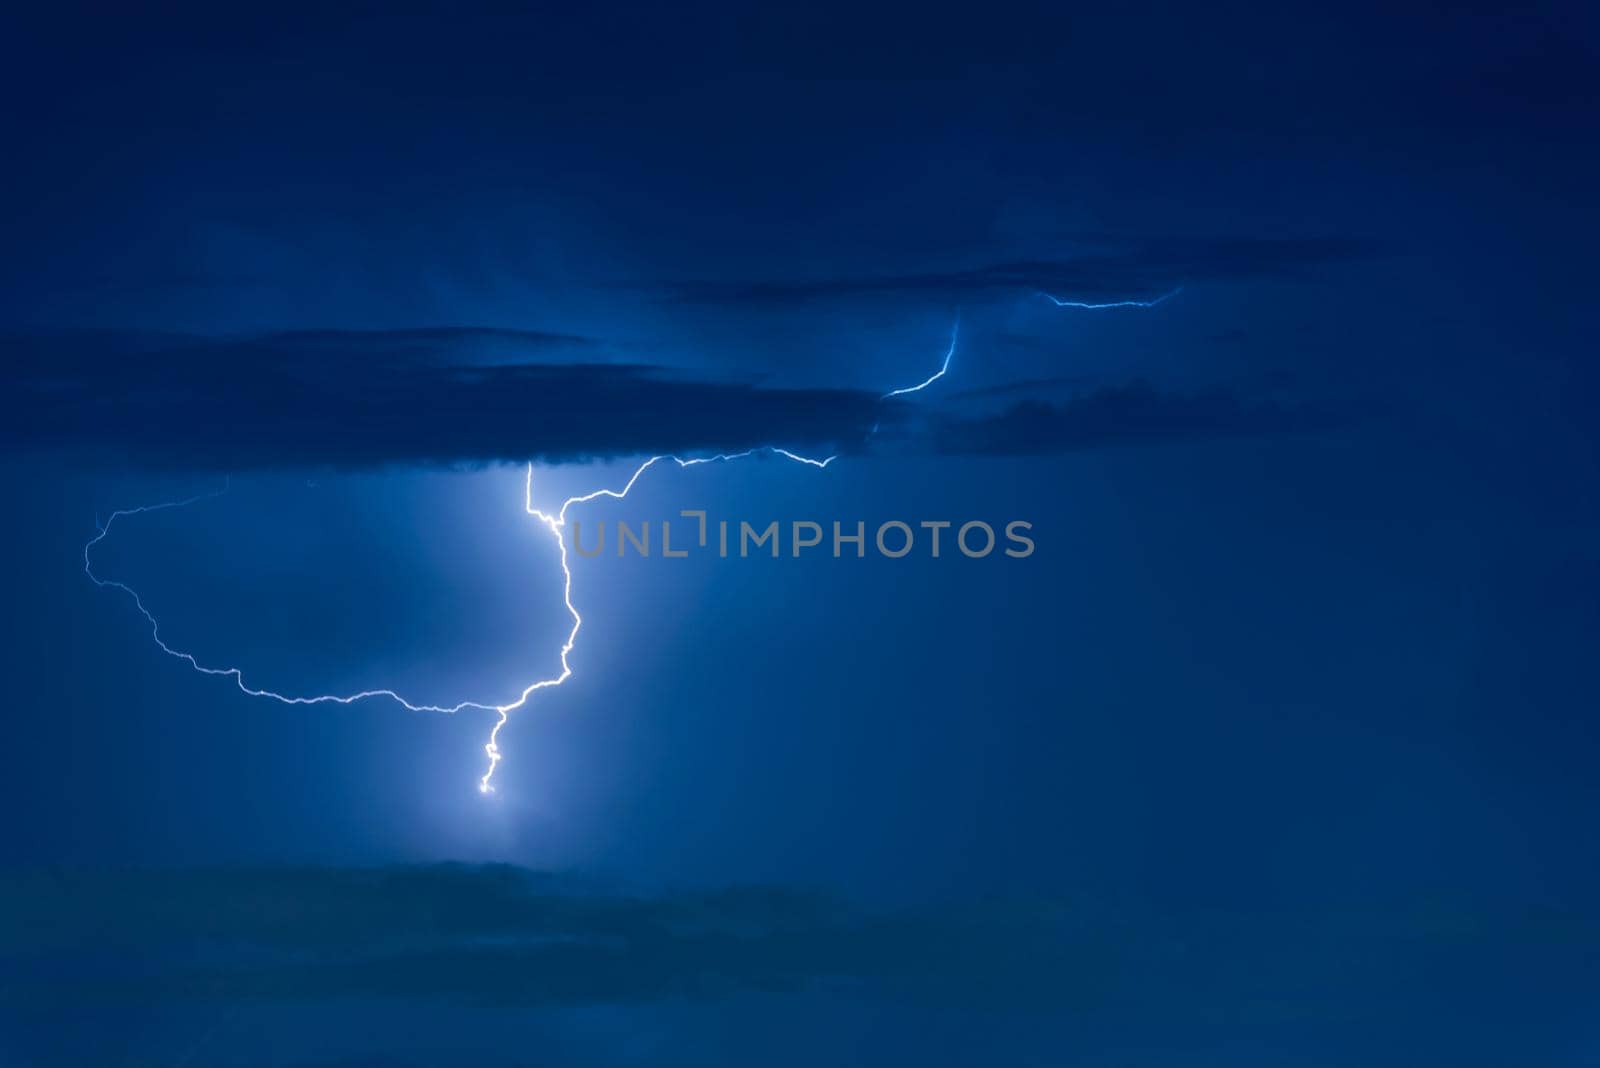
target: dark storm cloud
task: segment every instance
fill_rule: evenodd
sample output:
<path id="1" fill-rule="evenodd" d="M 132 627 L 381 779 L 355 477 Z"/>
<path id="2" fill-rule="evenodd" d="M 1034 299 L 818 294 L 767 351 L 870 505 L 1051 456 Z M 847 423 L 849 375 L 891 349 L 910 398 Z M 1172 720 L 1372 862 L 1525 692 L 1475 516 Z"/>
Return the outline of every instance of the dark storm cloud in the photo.
<path id="1" fill-rule="evenodd" d="M 16 447 L 51 447 L 102 459 L 172 470 L 243 470 L 539 460 L 550 463 L 642 454 L 733 451 L 768 445 L 833 452 L 895 442 L 938 451 L 995 455 L 1047 453 L 1104 446 L 1316 429 L 1329 423 L 1321 413 L 1241 400 L 1230 393 L 1168 394 L 1144 383 L 1101 389 L 1063 403 L 1024 399 L 1004 413 L 970 417 L 941 406 L 938 392 L 886 402 L 875 393 L 856 390 L 777 388 L 751 382 L 695 380 L 649 364 L 543 361 L 602 346 L 573 335 L 479 328 L 433 328 L 381 331 L 301 330 L 233 340 L 107 333 L 0 339 L 0 443 Z M 1083 388 L 1082 379 L 1044 378 L 952 394 L 945 404 Z"/>
<path id="2" fill-rule="evenodd" d="M 745 382 L 687 380 L 652 366 L 597 362 L 548 362 L 549 354 L 595 346 L 581 338 L 516 331 L 453 328 L 372 332 L 309 330 L 235 340 L 84 335 L 0 340 L 0 440 L 12 446 L 51 446 L 171 469 L 238 469 L 316 465 L 355 466 L 395 463 L 451 463 L 535 459 L 552 462 L 652 452 L 726 451 L 766 444 L 823 449 L 861 438 L 876 416 L 877 396 L 848 390 L 768 388 Z"/>
<path id="3" fill-rule="evenodd" d="M 933 432 L 936 447 L 942 452 L 996 455 L 1034 455 L 1125 445 L 1178 443 L 1196 440 L 1318 431 L 1346 425 L 1352 416 L 1348 413 L 1268 400 L 1254 400 L 1223 390 L 1188 393 L 1162 391 L 1147 382 L 1136 381 L 1127 385 L 1107 386 L 1065 401 L 1023 400 L 998 413 L 972 417 L 948 415 L 935 418 Z"/>
<path id="4" fill-rule="evenodd" d="M 212 1001 L 319 1002 L 349 998 L 446 999 L 511 1006 L 639 1003 L 826 987 L 936 999 L 958 996 L 964 1006 L 1014 1010 L 1092 1008 L 1102 1022 L 1148 1020 L 1148 1008 L 1159 1004 L 1163 1026 L 1189 1029 L 1316 1019 L 1343 1024 L 1353 1017 L 1405 1020 L 1422 979 L 1434 1004 L 1464 1004 L 1542 974 L 1553 985 L 1595 981 L 1596 931 L 1583 916 L 1469 905 L 1294 913 L 1106 907 L 1057 901 L 954 903 L 887 912 L 862 909 L 816 893 L 770 887 L 649 895 L 627 894 L 514 868 L 451 866 L 362 869 L 301 868 L 0 874 L 0 983 L 11 1008 Z"/>
<path id="5" fill-rule="evenodd" d="M 32 973 L 30 1000 L 60 997 L 130 1001 L 230 997 L 293 1001 L 348 997 L 451 997 L 505 1004 L 632 1002 L 796 988 L 823 979 L 880 979 L 974 987 L 993 982 L 1011 988 L 1040 967 L 1029 944 L 1053 925 L 1047 910 L 972 916 L 946 928 L 947 914 L 872 916 L 812 893 L 781 888 L 747 888 L 646 897 L 596 890 L 579 882 L 510 868 L 451 866 L 360 870 L 304 868 L 12 875 L 0 878 L 0 963 Z"/>
<path id="6" fill-rule="evenodd" d="M 1168 238 L 1132 240 L 1101 235 L 1078 235 L 1065 239 L 1072 244 L 1098 246 L 1071 258 L 1002 262 L 964 270 L 812 279 L 774 280 L 752 283 L 691 282 L 665 287 L 679 301 L 712 303 L 775 302 L 885 294 L 973 297 L 997 293 L 1047 292 L 1063 299 L 1102 301 L 1158 298 L 1184 283 L 1208 280 L 1289 279 L 1303 276 L 1314 267 L 1379 256 L 1384 249 L 1369 242 L 1338 238 L 1266 239 L 1198 239 Z"/>

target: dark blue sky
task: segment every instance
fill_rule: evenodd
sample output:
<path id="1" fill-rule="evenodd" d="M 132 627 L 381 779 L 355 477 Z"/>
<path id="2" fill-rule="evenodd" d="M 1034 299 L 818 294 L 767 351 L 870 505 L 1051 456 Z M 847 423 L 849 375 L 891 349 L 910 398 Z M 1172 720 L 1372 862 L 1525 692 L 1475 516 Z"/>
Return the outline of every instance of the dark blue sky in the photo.
<path id="1" fill-rule="evenodd" d="M 24 1065 L 1022 1064 L 1255 1066 L 1588 1065 L 1600 1051 L 1595 638 L 1600 637 L 1594 293 L 1597 22 L 1577 3 L 1512 10 L 1398 6 L 646 8 L 270 12 L 63 10 L 5 17 L 1 77 L 0 417 L 11 603 L 0 785 L 0 1063 Z M 569 681 L 511 714 L 492 795 L 477 792 L 492 713 L 414 714 L 389 701 L 285 707 L 161 655 L 129 599 L 84 577 L 81 547 L 114 510 L 231 487 L 191 507 L 122 518 L 94 557 L 98 574 L 136 586 L 172 644 L 286 694 L 397 688 L 415 703 L 499 702 L 555 671 L 567 621 L 554 542 L 522 509 L 526 461 L 539 506 L 625 480 L 642 454 L 700 455 L 767 444 L 840 457 L 822 471 L 774 457 L 649 472 L 626 501 L 588 504 L 578 519 L 658 523 L 689 507 L 735 521 L 1029 520 L 1031 558 L 574 560 L 573 597 L 584 617 Z M 960 319 L 948 375 L 913 396 L 879 399 L 938 368 Z"/>

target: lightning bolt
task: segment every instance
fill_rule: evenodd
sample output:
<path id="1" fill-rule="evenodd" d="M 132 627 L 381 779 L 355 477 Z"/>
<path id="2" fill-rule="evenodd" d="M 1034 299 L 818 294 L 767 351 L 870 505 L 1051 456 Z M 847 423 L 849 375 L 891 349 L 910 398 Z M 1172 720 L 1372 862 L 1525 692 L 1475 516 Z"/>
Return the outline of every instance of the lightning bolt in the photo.
<path id="1" fill-rule="evenodd" d="M 502 758 L 497 737 L 512 713 L 526 705 L 534 693 L 563 685 L 573 674 L 569 659 L 584 621 L 572 598 L 573 577 L 563 532 L 570 509 L 602 498 L 625 499 L 647 470 L 668 461 L 682 468 L 706 464 L 730 462 L 765 453 L 818 469 L 826 469 L 837 457 L 812 458 L 777 446 L 763 446 L 738 452 L 686 458 L 668 454 L 654 455 L 640 463 L 620 489 L 603 488 L 566 498 L 554 513 L 535 507 L 533 499 L 533 463 L 525 465 L 524 511 L 545 527 L 556 543 L 563 580 L 563 603 L 573 623 L 559 651 L 560 672 L 527 685 L 511 702 L 499 703 L 465 700 L 452 705 L 416 704 L 389 688 L 370 689 L 348 694 L 293 695 L 247 684 L 241 667 L 203 665 L 194 654 L 173 647 L 162 638 L 159 622 L 134 588 L 120 581 L 99 577 L 92 567 L 92 550 L 109 536 L 118 519 L 190 505 L 224 495 L 230 487 L 226 481 L 221 489 L 177 500 L 113 511 L 83 547 L 83 572 L 97 587 L 118 590 L 126 595 L 149 626 L 152 639 L 165 654 L 187 662 L 193 670 L 203 675 L 229 677 L 245 695 L 273 700 L 286 705 L 349 704 L 384 697 L 410 711 L 452 714 L 467 710 L 491 711 L 497 716 L 484 748 L 488 764 L 478 783 L 480 793 L 493 793 L 492 779 Z M 959 343 L 960 317 L 952 325 L 948 348 L 937 371 L 918 384 L 883 393 L 880 400 L 921 392 L 947 374 Z M 1130 306 L 1151 308 L 1181 291 L 1182 287 L 1152 301 L 1123 301 L 1097 304 L 1062 300 L 1040 293 L 1058 306 L 1094 310 Z"/>
<path id="2" fill-rule="evenodd" d="M 480 792 L 493 792 L 491 781 L 502 756 L 497 737 L 513 712 L 524 706 L 537 691 L 563 685 L 573 674 L 569 659 L 584 621 L 572 599 L 573 578 L 563 532 L 570 508 L 602 498 L 625 499 L 647 470 L 667 460 L 682 468 L 712 463 L 729 462 L 764 453 L 823 470 L 837 458 L 834 454 L 819 459 L 776 446 L 768 446 L 731 453 L 686 458 L 665 454 L 652 456 L 638 465 L 621 489 L 604 488 L 567 498 L 553 514 L 534 507 L 532 491 L 533 464 L 526 465 L 524 511 L 539 521 L 554 536 L 563 577 L 563 603 L 573 622 L 559 653 L 560 672 L 527 685 L 514 700 L 498 704 L 467 699 L 452 705 L 416 704 L 390 688 L 369 689 L 349 694 L 294 695 L 247 684 L 241 667 L 218 667 L 202 663 L 194 654 L 176 648 L 163 639 L 158 619 L 145 605 L 139 593 L 128 584 L 96 575 L 92 561 L 93 549 L 107 538 L 118 519 L 169 509 L 181 508 L 228 493 L 228 483 L 220 489 L 186 498 L 113 511 L 83 548 L 83 572 L 98 587 L 118 590 L 129 597 L 150 628 L 152 640 L 165 654 L 184 661 L 199 674 L 230 677 L 241 692 L 287 705 L 348 704 L 374 698 L 387 698 L 409 711 L 453 714 L 466 710 L 491 711 L 497 716 L 484 749 L 489 763 L 479 782 Z M 941 372 L 948 367 L 951 354 L 947 352 Z"/>
<path id="3" fill-rule="evenodd" d="M 534 507 L 532 495 L 533 464 L 526 464 L 525 511 L 543 524 L 555 538 L 563 577 L 563 601 L 573 623 L 560 650 L 560 673 L 528 684 L 514 700 L 501 704 L 467 700 L 450 705 L 412 703 L 394 689 L 380 688 L 345 694 L 294 695 L 249 685 L 240 667 L 219 667 L 201 663 L 194 654 L 175 648 L 162 639 L 159 622 L 134 588 L 120 581 L 99 577 L 92 568 L 92 549 L 108 537 L 117 519 L 187 506 L 227 494 L 228 484 L 217 490 L 177 500 L 113 511 L 83 548 L 84 574 L 98 587 L 118 590 L 128 596 L 149 626 L 152 639 L 165 654 L 184 661 L 200 675 L 231 677 L 239 690 L 249 696 L 273 700 L 286 705 L 349 704 L 373 698 L 388 698 L 409 711 L 452 714 L 466 710 L 491 711 L 497 716 L 485 748 L 489 766 L 479 781 L 480 792 L 492 792 L 491 779 L 502 757 L 496 740 L 512 712 L 524 706 L 537 691 L 562 685 L 573 674 L 569 659 L 583 621 L 572 599 L 572 575 L 563 531 L 570 508 L 601 498 L 624 499 L 647 470 L 666 460 L 681 468 L 736 460 L 765 453 L 824 470 L 837 456 L 818 459 L 773 446 L 703 457 L 682 458 L 667 454 L 653 456 L 641 463 L 620 490 L 605 488 L 567 498 L 558 511 L 551 514 Z"/>

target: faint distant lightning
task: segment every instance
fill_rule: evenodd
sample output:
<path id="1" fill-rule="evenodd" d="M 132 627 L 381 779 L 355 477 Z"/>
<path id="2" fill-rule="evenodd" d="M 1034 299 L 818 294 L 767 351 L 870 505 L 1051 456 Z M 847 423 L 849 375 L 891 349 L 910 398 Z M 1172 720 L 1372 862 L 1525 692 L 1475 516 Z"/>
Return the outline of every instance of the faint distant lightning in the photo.
<path id="1" fill-rule="evenodd" d="M 1058 307 L 1068 307 L 1081 309 L 1098 310 L 1127 307 L 1151 308 L 1160 304 L 1182 292 L 1184 286 L 1180 285 L 1169 292 L 1149 300 L 1127 300 L 1096 303 L 1061 299 L 1049 293 L 1041 291 L 1039 295 L 1050 301 Z"/>
<path id="2" fill-rule="evenodd" d="M 886 399 L 897 396 L 918 392 L 924 389 L 944 376 L 948 370 L 957 346 L 959 332 L 960 320 L 958 316 L 952 327 L 949 346 L 939 369 L 922 382 L 913 386 L 892 390 L 882 395 L 881 399 Z"/>
<path id="3" fill-rule="evenodd" d="M 560 672 L 525 686 L 514 700 L 504 703 L 464 700 L 452 705 L 412 703 L 391 688 L 370 689 L 348 694 L 293 695 L 248 685 L 240 667 L 219 667 L 202 664 L 194 654 L 172 647 L 161 636 L 159 623 L 136 590 L 122 582 L 98 577 L 92 568 L 92 550 L 108 536 L 119 518 L 186 506 L 225 494 L 228 487 L 178 500 L 114 511 L 83 548 L 84 573 L 98 587 L 116 589 L 126 594 L 149 625 L 152 639 L 167 655 L 186 661 L 197 673 L 231 677 L 241 692 L 289 705 L 350 704 L 372 698 L 388 698 L 409 711 L 453 714 L 468 709 L 494 712 L 497 717 L 485 746 L 489 766 L 479 780 L 480 792 L 493 792 L 491 781 L 502 756 L 496 742 L 511 713 L 525 705 L 536 691 L 561 686 L 574 674 L 568 659 L 584 621 L 572 599 L 572 574 L 563 532 L 570 508 L 602 498 L 624 499 L 647 470 L 666 460 L 681 468 L 742 459 L 764 452 L 819 469 L 826 469 L 837 457 L 812 458 L 777 446 L 761 446 L 737 452 L 686 458 L 666 454 L 652 456 L 640 463 L 620 489 L 603 488 L 567 498 L 553 514 L 534 507 L 532 493 L 533 464 L 526 465 L 524 511 L 542 523 L 555 539 L 563 578 L 563 602 L 573 622 L 559 653 Z M 947 374 L 959 343 L 959 316 L 951 328 L 949 345 L 938 370 L 918 384 L 888 391 L 879 400 L 920 392 Z M 1100 304 L 1066 301 L 1041 293 L 1060 307 L 1096 309 L 1130 306 L 1151 307 L 1179 293 L 1180 289 L 1150 301 L 1125 301 Z"/>

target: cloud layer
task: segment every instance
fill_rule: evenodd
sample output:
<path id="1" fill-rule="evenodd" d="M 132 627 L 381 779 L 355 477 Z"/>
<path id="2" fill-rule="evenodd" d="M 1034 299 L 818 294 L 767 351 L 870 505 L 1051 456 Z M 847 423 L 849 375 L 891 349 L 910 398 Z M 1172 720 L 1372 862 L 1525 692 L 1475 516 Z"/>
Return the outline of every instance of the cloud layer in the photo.
<path id="1" fill-rule="evenodd" d="M 771 388 L 749 383 L 684 379 L 652 365 L 547 361 L 586 343 L 564 335 L 454 328 L 405 331 L 298 331 L 239 340 L 130 338 L 111 334 L 12 339 L 0 343 L 0 439 L 13 446 L 51 446 L 168 468 L 234 470 L 255 468 L 538 460 L 556 462 L 655 452 L 716 452 L 773 444 L 794 448 L 831 449 L 862 438 L 879 414 L 876 395 L 850 390 Z"/>
<path id="2" fill-rule="evenodd" d="M 943 396 L 938 391 L 888 400 L 864 390 L 778 387 L 757 382 L 695 379 L 659 366 L 571 359 L 599 348 L 594 341 L 570 335 L 475 328 L 371 331 L 307 330 L 233 339 L 93 333 L 0 339 L 0 442 L 15 448 L 53 448 L 117 463 L 176 470 L 201 471 L 536 461 L 554 463 L 658 453 L 705 454 L 776 445 L 817 454 L 895 444 L 923 450 L 984 455 L 1039 454 L 1109 446 L 1323 429 L 1334 422 L 1326 413 L 1239 398 L 1229 392 L 1170 393 L 1144 382 L 1096 387 L 1076 380 L 1077 396 L 1063 403 L 1023 398 L 1004 411 L 971 415 L 972 402 L 1052 390 L 1068 379 L 1028 381 Z"/>
<path id="3" fill-rule="evenodd" d="M 230 1000 L 313 1002 L 329 999 L 444 998 L 502 1006 L 627 1004 L 844 985 L 864 997 L 889 995 L 1029 1012 L 1092 1008 L 1107 1019 L 1140 1019 L 1157 1010 L 1167 1025 L 1195 1028 L 1230 1020 L 1245 1028 L 1293 1018 L 1343 1026 L 1351 1019 L 1402 1020 L 1413 1010 L 1418 980 L 1440 1004 L 1467 1003 L 1499 987 L 1496 976 L 1557 975 L 1562 983 L 1595 982 L 1596 929 L 1581 916 L 1494 906 L 1391 905 L 1382 909 L 1302 912 L 1183 910 L 1126 902 L 1114 908 L 1062 901 L 954 903 L 886 911 L 862 909 L 817 893 L 772 886 L 640 896 L 510 867 L 441 866 L 384 868 L 228 868 L 167 871 L 11 872 L 0 875 L 0 945 L 13 1005 L 116 1004 Z M 1498 967 L 1479 972 L 1450 965 L 1464 959 L 1495 959 Z"/>

